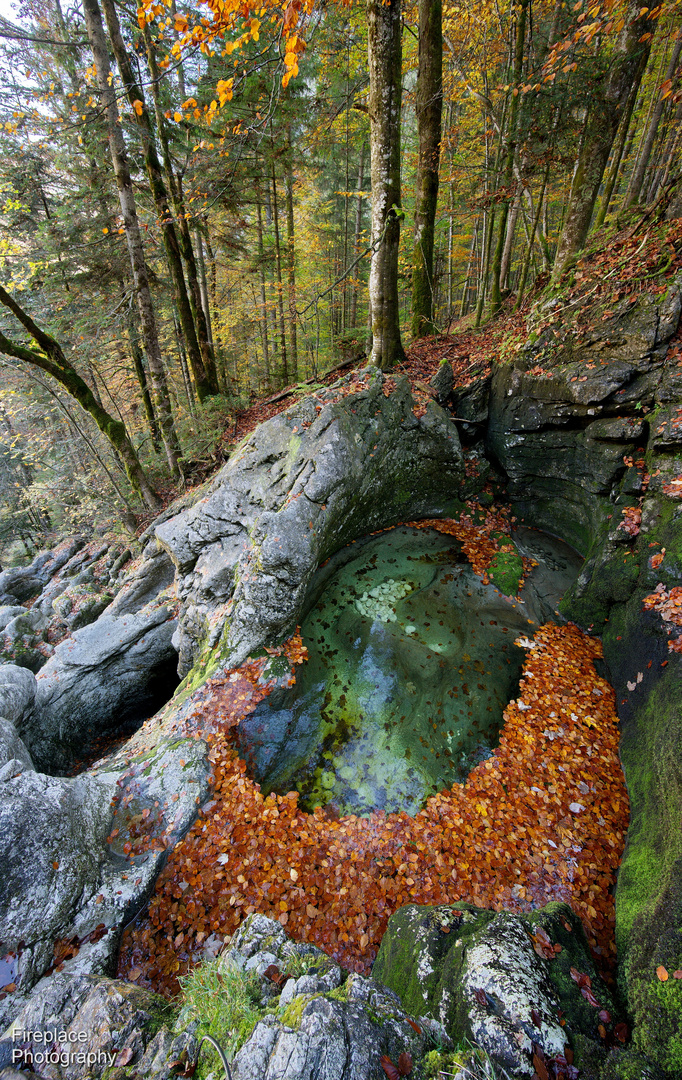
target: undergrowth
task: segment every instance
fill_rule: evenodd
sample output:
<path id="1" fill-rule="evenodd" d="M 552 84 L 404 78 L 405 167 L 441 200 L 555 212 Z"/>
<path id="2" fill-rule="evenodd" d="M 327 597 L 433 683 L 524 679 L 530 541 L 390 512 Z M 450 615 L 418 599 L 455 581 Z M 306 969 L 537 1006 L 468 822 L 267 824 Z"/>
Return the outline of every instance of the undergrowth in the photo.
<path id="1" fill-rule="evenodd" d="M 260 979 L 256 972 L 245 972 L 219 958 L 201 964 L 180 979 L 183 1001 L 177 1026 L 184 1029 L 194 1021 L 198 1021 L 197 1039 L 208 1034 L 218 1041 L 225 1052 L 228 1060 L 232 1059 L 251 1034 L 263 1014 Z M 213 1070 L 223 1071 L 217 1052 L 207 1046 L 202 1052 L 196 1075 L 197 1080 L 203 1080 Z"/>

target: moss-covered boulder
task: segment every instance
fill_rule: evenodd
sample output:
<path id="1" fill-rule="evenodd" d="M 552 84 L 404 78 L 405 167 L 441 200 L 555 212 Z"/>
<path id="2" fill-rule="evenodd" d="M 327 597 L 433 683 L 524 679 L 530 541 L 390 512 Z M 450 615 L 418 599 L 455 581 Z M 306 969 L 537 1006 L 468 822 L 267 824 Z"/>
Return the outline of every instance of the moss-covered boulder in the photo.
<path id="1" fill-rule="evenodd" d="M 405 1008 L 418 1017 L 431 1015 L 441 1022 L 454 1042 L 470 1038 L 513 1076 L 531 1076 L 535 1070 L 532 1059 L 534 1043 L 550 1061 L 565 1053 L 575 1054 L 577 1067 L 583 1057 L 588 1066 L 583 1076 L 598 1075 L 589 1069 L 589 1056 L 599 1061 L 605 1056 L 599 1025 L 605 1022 L 600 1009 L 610 1014 L 605 1026 L 612 1031 L 618 1018 L 612 995 L 596 971 L 579 921 L 567 905 L 555 903 L 535 912 L 521 915 L 483 910 L 467 904 L 436 907 L 406 906 L 391 918 L 373 968 L 373 977 L 397 992 Z"/>

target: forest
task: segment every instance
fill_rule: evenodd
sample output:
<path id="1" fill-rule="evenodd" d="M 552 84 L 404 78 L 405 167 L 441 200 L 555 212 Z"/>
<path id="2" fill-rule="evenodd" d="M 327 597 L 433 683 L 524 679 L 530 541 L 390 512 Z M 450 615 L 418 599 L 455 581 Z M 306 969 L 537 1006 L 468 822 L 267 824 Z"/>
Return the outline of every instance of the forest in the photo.
<path id="1" fill-rule="evenodd" d="M 248 409 L 280 392 L 313 389 L 326 373 L 369 357 L 384 370 L 401 363 L 419 338 L 480 331 L 568 279 L 579 251 L 676 196 L 682 117 L 680 4 L 669 0 L 651 9 L 625 0 L 518 0 L 504 5 L 487 0 L 347 3 L 211 0 L 205 4 L 85 2 L 67 7 L 59 0 L 24 0 L 13 19 L 0 18 L 2 238 L 0 252 L 0 489 L 0 562 L 25 561 L 51 537 L 92 526 L 124 533 L 227 457 Z"/>

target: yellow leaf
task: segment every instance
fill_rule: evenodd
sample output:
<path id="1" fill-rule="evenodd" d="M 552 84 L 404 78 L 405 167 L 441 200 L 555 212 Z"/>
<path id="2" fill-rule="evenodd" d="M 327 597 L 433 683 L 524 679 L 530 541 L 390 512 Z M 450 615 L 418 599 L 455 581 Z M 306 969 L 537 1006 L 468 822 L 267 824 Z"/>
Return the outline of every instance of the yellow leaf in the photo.
<path id="1" fill-rule="evenodd" d="M 144 106 L 142 101 L 140 99 L 136 99 L 132 104 L 136 114 L 140 117 L 142 115 Z"/>

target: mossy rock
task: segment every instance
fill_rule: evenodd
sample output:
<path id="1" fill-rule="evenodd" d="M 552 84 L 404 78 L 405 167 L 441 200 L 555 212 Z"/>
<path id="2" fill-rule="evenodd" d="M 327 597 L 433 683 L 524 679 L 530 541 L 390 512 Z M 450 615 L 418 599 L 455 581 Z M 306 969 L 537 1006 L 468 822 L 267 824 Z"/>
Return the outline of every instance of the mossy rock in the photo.
<path id="1" fill-rule="evenodd" d="M 400 909 L 390 919 L 373 968 L 373 977 L 396 992 L 406 1010 L 416 1017 L 429 1015 L 438 1019 L 454 1043 L 475 1037 L 470 1011 L 471 1003 L 464 986 L 469 955 L 492 930 L 491 923 L 502 920 L 521 928 L 539 980 L 547 986 L 548 998 L 554 1002 L 553 1018 L 557 1024 L 558 1009 L 565 1020 L 561 1038 L 573 1046 L 578 1067 L 581 1057 L 599 1060 L 603 1044 L 598 1031 L 598 1010 L 586 1000 L 570 973 L 572 967 L 590 977 L 593 991 L 601 1009 L 608 1009 L 612 1025 L 618 1021 L 618 1008 L 608 988 L 595 969 L 581 923 L 568 906 L 562 903 L 553 903 L 540 910 L 520 915 L 484 910 L 462 903 L 455 906 L 427 907 L 412 905 Z M 498 1015 L 509 1016 L 517 1007 L 520 1011 L 514 1018 L 520 1040 L 532 1030 L 531 1009 L 542 1007 L 534 1002 L 526 1005 L 520 1000 L 512 1007 L 507 1003 L 497 1001 Z M 533 952 L 531 934 L 560 948 L 553 959 L 544 959 Z"/>
<path id="2" fill-rule="evenodd" d="M 499 551 L 492 560 L 488 571 L 488 575 L 493 585 L 506 596 L 516 596 L 519 591 L 521 578 L 523 574 L 523 560 L 515 549 L 511 551 Z"/>

